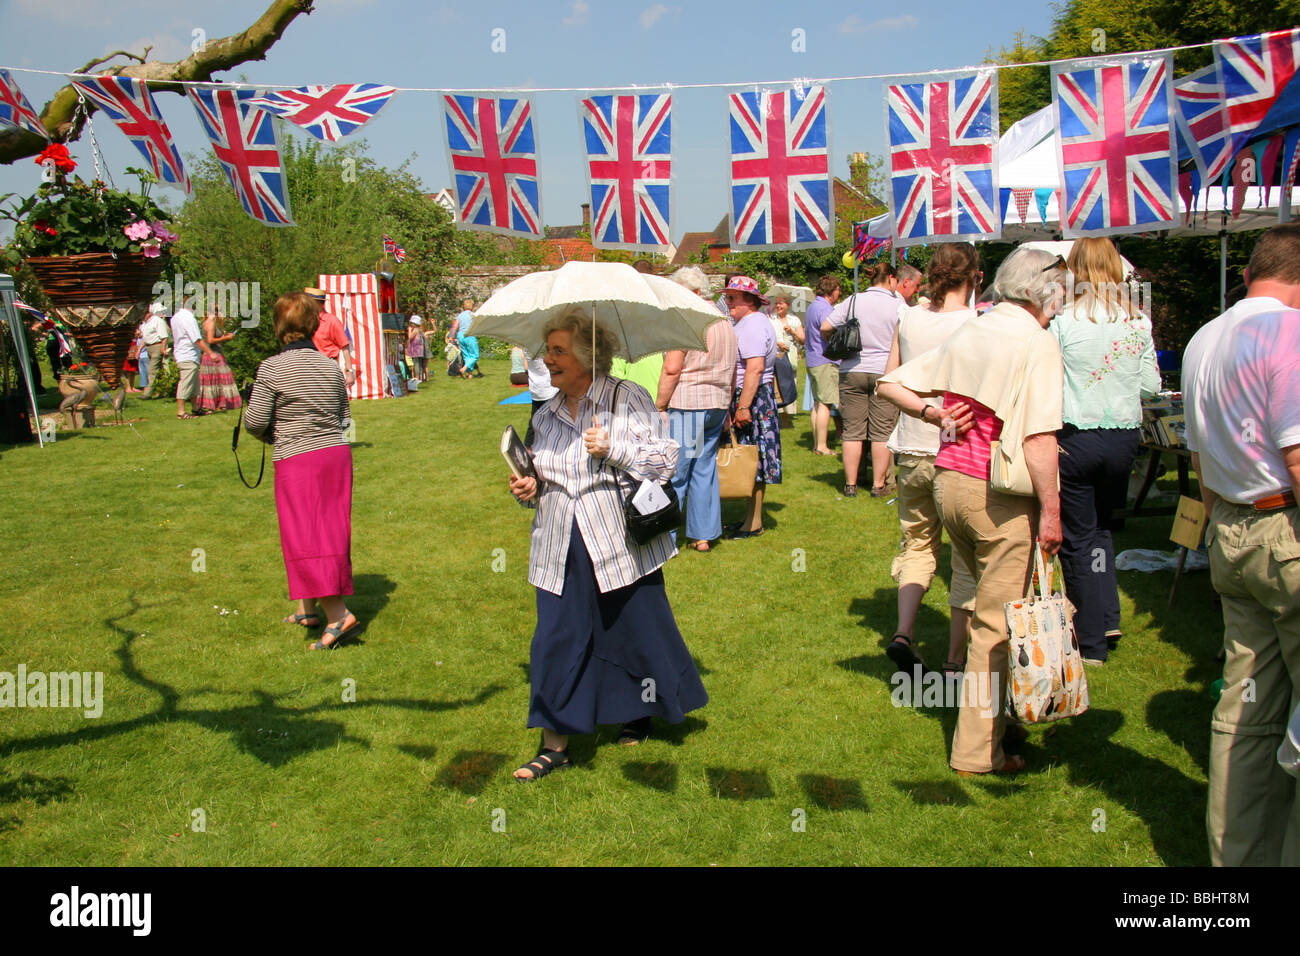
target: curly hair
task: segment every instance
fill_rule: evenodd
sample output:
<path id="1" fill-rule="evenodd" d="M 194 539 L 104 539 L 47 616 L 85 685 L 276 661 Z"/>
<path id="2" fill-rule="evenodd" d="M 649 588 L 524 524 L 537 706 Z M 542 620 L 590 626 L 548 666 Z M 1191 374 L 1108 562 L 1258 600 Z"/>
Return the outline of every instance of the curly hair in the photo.
<path id="1" fill-rule="evenodd" d="M 977 291 L 980 275 L 980 256 L 974 245 L 968 242 L 938 244 L 928 267 L 928 279 L 930 298 L 935 307 L 941 307 L 948 293 L 960 289 L 965 285 Z"/>
<path id="2" fill-rule="evenodd" d="M 582 308 L 574 307 L 548 320 L 543 327 L 543 342 L 555 331 L 566 331 L 572 334 L 572 355 L 587 370 L 593 374 L 609 375 L 618 342 L 614 335 L 603 323 L 596 321 Z M 595 352 L 592 351 L 593 321 L 595 330 Z"/>

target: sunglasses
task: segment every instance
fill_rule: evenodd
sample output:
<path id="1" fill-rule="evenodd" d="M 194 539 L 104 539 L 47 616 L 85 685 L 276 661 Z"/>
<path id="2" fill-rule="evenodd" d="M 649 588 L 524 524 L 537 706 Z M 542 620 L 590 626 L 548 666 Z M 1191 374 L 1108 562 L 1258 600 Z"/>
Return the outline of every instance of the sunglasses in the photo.
<path id="1" fill-rule="evenodd" d="M 1055 261 L 1043 268 L 1041 272 L 1045 273 L 1053 270 L 1060 269 L 1067 270 L 1068 268 L 1066 259 L 1062 256 L 1058 254 L 1056 257 Z"/>

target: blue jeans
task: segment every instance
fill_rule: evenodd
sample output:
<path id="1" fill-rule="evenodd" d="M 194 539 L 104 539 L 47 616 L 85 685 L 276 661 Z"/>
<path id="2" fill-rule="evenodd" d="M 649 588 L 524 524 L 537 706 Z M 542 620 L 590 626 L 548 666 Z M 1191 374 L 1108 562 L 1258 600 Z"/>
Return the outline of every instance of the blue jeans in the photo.
<path id="1" fill-rule="evenodd" d="M 138 387 L 142 389 L 148 386 L 150 371 L 150 362 L 148 350 L 142 347 L 139 352 L 137 361 L 139 370 Z"/>
<path id="2" fill-rule="evenodd" d="M 686 521 L 686 535 L 692 540 L 712 541 L 718 539 L 722 534 L 720 497 L 717 469 L 717 449 L 726 415 L 726 409 L 684 410 L 670 408 L 668 412 L 671 437 L 682 445 L 676 471 L 671 483 L 683 505 Z"/>

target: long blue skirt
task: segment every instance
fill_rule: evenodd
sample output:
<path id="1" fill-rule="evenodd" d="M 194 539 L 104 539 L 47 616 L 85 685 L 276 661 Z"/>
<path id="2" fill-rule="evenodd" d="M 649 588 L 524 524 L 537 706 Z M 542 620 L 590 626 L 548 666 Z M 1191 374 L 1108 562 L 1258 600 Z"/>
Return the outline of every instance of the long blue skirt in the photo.
<path id="1" fill-rule="evenodd" d="M 550 729 L 561 734 L 591 733 L 600 724 L 620 724 L 650 716 L 659 716 L 671 723 L 680 723 L 688 712 L 704 706 L 709 699 L 694 663 L 677 628 L 666 595 L 662 571 L 656 570 L 631 585 L 602 594 L 598 588 L 592 563 L 575 520 L 571 533 L 562 597 L 537 588 L 537 623 L 530 654 L 531 696 L 528 726 Z"/>

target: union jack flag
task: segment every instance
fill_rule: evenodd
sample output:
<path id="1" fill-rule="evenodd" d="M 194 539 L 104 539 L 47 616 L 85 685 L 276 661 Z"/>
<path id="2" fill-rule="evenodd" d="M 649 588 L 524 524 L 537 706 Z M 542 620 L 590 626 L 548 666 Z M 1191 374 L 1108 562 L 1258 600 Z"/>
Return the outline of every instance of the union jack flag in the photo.
<path id="1" fill-rule="evenodd" d="M 455 181 L 455 193 L 459 203 L 460 225 L 464 228 L 536 238 L 541 237 L 541 211 L 536 139 L 529 98 L 484 98 L 465 95 L 445 95 L 444 104 L 449 160 Z"/>
<path id="2" fill-rule="evenodd" d="M 33 108 L 8 71 L 0 70 L 0 127 L 7 125 L 30 131 L 48 140 L 49 135 Z"/>
<path id="3" fill-rule="evenodd" d="M 891 153 L 891 208 L 897 245 L 906 246 L 930 241 L 936 236 L 957 240 L 984 240 L 1000 238 L 1002 218 L 996 171 L 996 145 L 998 137 L 997 79 L 995 70 L 980 70 L 943 80 L 894 84 L 886 89 L 886 111 Z"/>
<path id="4" fill-rule="evenodd" d="M 1058 118 L 1058 159 L 1062 174 L 1062 232 L 1068 238 L 1090 235 L 1139 232 L 1168 228 L 1176 224 L 1176 153 L 1172 120 L 1171 53 L 1153 57 L 1140 56 L 1071 62 L 1052 66 L 1052 91 Z"/>
<path id="5" fill-rule="evenodd" d="M 215 155 L 222 166 L 246 213 L 267 226 L 293 226 L 287 180 L 280 155 L 278 131 L 269 113 L 255 107 L 250 102 L 260 94 L 252 90 L 200 88 L 190 86 L 188 91 L 205 132 L 211 141 Z"/>
<path id="6" fill-rule="evenodd" d="M 1300 28 L 1215 42 L 1216 65 L 1222 78 L 1227 125 L 1232 138 L 1231 153 L 1235 154 L 1250 139 L 1251 135 L 1264 121 L 1294 76 L 1300 61 Z"/>
<path id="7" fill-rule="evenodd" d="M 592 241 L 596 247 L 662 249 L 670 244 L 671 98 L 669 94 L 642 95 L 597 95 L 581 100 L 579 104 L 588 162 L 588 176 L 593 214 Z"/>
<path id="8" fill-rule="evenodd" d="M 102 109 L 139 151 L 161 183 L 178 189 L 188 194 L 192 191 L 189 177 L 184 168 L 180 153 L 145 81 L 123 76 L 105 76 L 93 78 L 72 78 L 73 85 Z"/>
<path id="9" fill-rule="evenodd" d="M 828 93 L 822 85 L 777 92 L 755 91 L 729 95 L 731 147 L 731 246 L 752 249 L 829 246 L 833 244 L 833 205 L 828 154 Z"/>
<path id="10" fill-rule="evenodd" d="M 1232 154 L 1232 144 L 1227 125 L 1223 86 L 1216 63 L 1174 81 L 1174 94 L 1177 105 L 1176 120 L 1182 144 L 1195 163 L 1204 182 L 1212 182 L 1221 176 Z"/>
<path id="11" fill-rule="evenodd" d="M 394 87 L 374 84 L 341 84 L 332 86 L 312 85 L 267 93 L 251 100 L 251 104 L 290 121 L 321 141 L 335 143 L 359 129 L 376 116 L 396 92 Z"/>
<path id="12" fill-rule="evenodd" d="M 397 263 L 401 263 L 405 261 L 406 255 L 404 248 L 396 243 L 389 235 L 382 236 L 384 251 L 385 255 L 391 255 Z"/>

